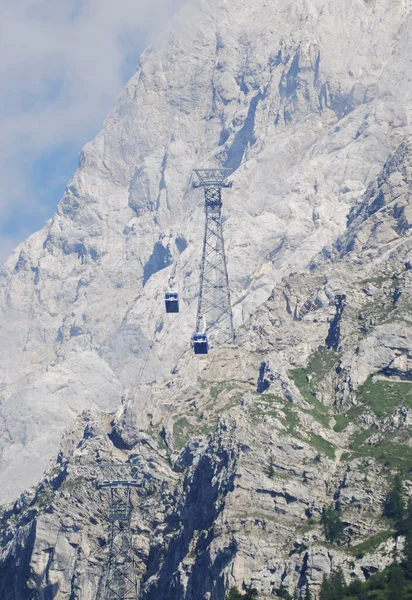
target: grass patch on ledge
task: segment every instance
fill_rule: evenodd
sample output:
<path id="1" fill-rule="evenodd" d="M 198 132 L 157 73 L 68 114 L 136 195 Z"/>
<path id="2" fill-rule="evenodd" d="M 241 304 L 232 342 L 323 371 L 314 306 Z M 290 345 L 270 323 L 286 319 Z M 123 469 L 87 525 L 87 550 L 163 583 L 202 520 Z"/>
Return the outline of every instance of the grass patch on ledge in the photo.
<path id="1" fill-rule="evenodd" d="M 217 417 L 211 421 L 205 421 L 199 420 L 194 423 L 189 421 L 186 417 L 181 417 L 173 423 L 173 434 L 175 449 L 178 451 L 182 450 L 188 441 L 194 436 L 207 435 L 211 434 L 216 429 L 217 421 Z"/>
<path id="2" fill-rule="evenodd" d="M 296 407 L 291 403 L 282 398 L 272 394 L 262 394 L 257 396 L 253 404 L 250 409 L 250 413 L 253 420 L 266 416 L 270 416 L 281 421 L 287 430 L 280 432 L 280 435 L 290 435 L 298 440 L 311 446 L 319 453 L 323 454 L 332 459 L 335 458 L 335 449 L 334 445 L 322 437 L 310 431 L 306 431 L 308 437 L 304 437 L 298 432 L 299 420 L 299 413 Z M 313 403 L 320 412 L 320 407 L 326 411 L 327 410 L 322 403 L 316 399 Z M 298 409 L 308 414 L 315 416 L 311 410 L 306 410 Z M 324 418 L 329 422 L 330 415 L 327 413 Z M 285 418 L 282 418 L 281 413 L 285 414 Z"/>
<path id="3" fill-rule="evenodd" d="M 317 389 L 319 385 L 336 367 L 340 359 L 340 354 L 330 350 L 322 349 L 314 353 L 309 359 L 307 367 L 294 369 L 289 371 L 288 375 L 294 382 L 303 397 L 308 403 L 312 405 L 313 409 L 308 411 L 323 427 L 329 428 L 330 414 L 328 409 L 317 397 Z"/>
<path id="4" fill-rule="evenodd" d="M 319 541 L 314 545 L 319 545 L 331 550 L 343 552 L 359 559 L 368 554 L 375 552 L 380 545 L 392 538 L 394 534 L 394 530 L 385 530 L 371 536 L 362 542 L 353 546 L 348 547 L 347 545 L 337 545 L 324 541 Z"/>
<path id="5" fill-rule="evenodd" d="M 296 431 L 299 421 L 298 414 L 293 409 L 284 407 L 284 411 L 286 414 L 286 421 L 283 423 L 286 425 L 288 434 L 293 436 L 297 439 L 313 447 L 319 454 L 323 454 L 332 459 L 335 459 L 335 448 L 332 443 L 322 437 L 321 436 L 309 431 L 306 432 L 309 437 L 305 438 Z"/>
<path id="6" fill-rule="evenodd" d="M 335 457 L 335 448 L 330 442 L 318 435 L 311 433 L 309 439 L 308 443 L 316 449 L 320 453 L 324 454 L 333 460 Z"/>
<path id="7" fill-rule="evenodd" d="M 373 458 L 389 469 L 396 471 L 405 476 L 412 474 L 412 447 L 409 446 L 399 441 L 390 439 L 388 435 L 380 439 L 375 443 L 367 443 L 368 438 L 377 432 L 375 429 L 367 429 L 362 431 L 355 436 L 350 444 L 350 451 L 341 456 L 343 460 L 353 460 L 359 458 Z"/>
<path id="8" fill-rule="evenodd" d="M 316 398 L 310 400 L 313 407 L 313 410 L 306 410 L 307 414 L 312 415 L 314 419 L 318 421 L 325 429 L 330 429 L 329 422 L 330 424 L 331 415 L 327 407 L 321 402 Z"/>
<path id="9" fill-rule="evenodd" d="M 308 533 L 318 526 L 320 522 L 312 517 L 308 519 L 307 523 L 298 526 L 297 531 L 298 532 L 302 534 Z"/>
<path id="10" fill-rule="evenodd" d="M 392 302 L 388 297 L 384 303 L 382 300 L 376 300 L 369 302 L 363 306 L 362 313 L 370 319 L 375 319 L 375 325 L 381 325 L 389 322 L 397 313 L 397 308 L 393 306 Z"/>
<path id="11" fill-rule="evenodd" d="M 300 369 L 295 369 L 289 372 L 289 376 L 294 382 L 303 397 L 313 408 L 304 412 L 312 415 L 320 424 L 326 428 L 329 428 L 330 415 L 326 406 L 317 399 L 313 381 L 309 383 L 306 370 L 298 368 Z"/>
<path id="12" fill-rule="evenodd" d="M 349 446 L 350 450 L 357 451 L 361 448 L 365 442 L 376 430 L 370 428 L 361 431 L 355 435 L 351 442 Z"/>
<path id="13" fill-rule="evenodd" d="M 309 383 L 306 370 L 302 368 L 298 368 L 291 370 L 288 374 L 293 381 L 303 397 L 310 403 L 316 398 L 316 392 L 313 388 L 312 382 Z"/>
<path id="14" fill-rule="evenodd" d="M 400 444 L 392 443 L 389 441 L 385 441 L 372 445 L 366 444 L 351 456 L 354 458 L 366 456 L 375 459 L 390 469 L 406 475 L 412 473 L 412 448 L 408 446 Z"/>
<path id="15" fill-rule="evenodd" d="M 362 542 L 356 545 L 349 548 L 350 553 L 359 558 L 376 551 L 377 548 L 383 543 L 387 541 L 394 536 L 394 530 L 385 530 L 373 535 Z"/>
<path id="16" fill-rule="evenodd" d="M 185 445 L 187 441 L 190 437 L 190 431 L 192 427 L 191 423 L 184 417 L 177 419 L 173 424 L 173 435 L 175 446 L 177 450 L 181 450 Z"/>
<path id="17" fill-rule="evenodd" d="M 231 383 L 227 382 L 215 383 L 200 380 L 199 385 L 202 390 L 209 390 L 209 398 L 206 398 L 200 407 L 192 405 L 188 407 L 185 415 L 177 416 L 173 423 L 173 435 L 175 450 L 180 451 L 193 436 L 209 435 L 215 431 L 220 415 L 227 412 L 232 408 L 239 405 L 240 401 L 244 394 L 237 382 Z M 218 397 L 226 391 L 227 397 L 221 400 Z M 214 407 L 214 403 L 219 399 L 219 405 Z"/>
<path id="18" fill-rule="evenodd" d="M 222 383 L 218 383 L 210 387 L 209 394 L 210 392 L 210 397 L 214 400 L 216 400 L 221 393 L 225 391 L 229 391 L 233 390 L 237 386 L 233 384 Z"/>
<path id="19" fill-rule="evenodd" d="M 173 423 L 173 432 L 174 446 L 177 451 L 181 450 L 191 438 L 202 435 L 207 436 L 214 432 L 218 423 L 220 413 L 229 408 L 230 407 L 225 407 L 220 411 L 208 413 L 207 418 L 202 417 L 205 413 L 201 413 L 194 409 L 187 413 L 186 416 L 179 416 Z"/>
<path id="20" fill-rule="evenodd" d="M 386 282 L 387 282 L 392 279 L 392 275 L 384 275 L 382 276 L 372 277 L 359 281 L 359 285 L 366 285 L 370 283 L 379 287 Z M 398 279 L 396 279 L 396 284 L 398 281 Z"/>
<path id="21" fill-rule="evenodd" d="M 345 430 L 350 421 L 350 420 L 346 415 L 340 414 L 336 414 L 334 415 L 335 423 L 333 430 L 338 433 L 339 433 Z"/>
<path id="22" fill-rule="evenodd" d="M 302 395 L 308 402 L 312 402 L 316 395 L 317 387 L 320 382 L 326 378 L 326 376 L 334 370 L 338 364 L 341 355 L 331 350 L 321 349 L 310 356 L 307 367 L 303 368 L 297 368 L 289 371 L 289 375 L 300 391 Z"/>
<path id="23" fill-rule="evenodd" d="M 314 381 L 318 382 L 325 378 L 329 373 L 335 369 L 340 359 L 341 354 L 334 351 L 324 348 L 317 351 L 309 358 L 308 366 L 305 368 L 308 374 L 312 375 Z"/>
<path id="24" fill-rule="evenodd" d="M 412 408 L 412 383 L 408 382 L 403 382 L 383 380 L 379 380 L 373 381 L 373 377 L 369 377 L 357 390 L 356 395 L 358 400 L 362 403 L 368 405 L 378 418 L 384 418 L 392 414 L 395 409 L 402 404 Z"/>
<path id="25" fill-rule="evenodd" d="M 274 418 L 280 418 L 277 411 L 290 412 L 290 407 L 286 408 L 288 404 L 286 400 L 273 394 L 268 394 L 255 394 L 254 397 L 253 402 L 249 408 L 250 416 L 254 419 L 266 416 L 270 416 Z"/>

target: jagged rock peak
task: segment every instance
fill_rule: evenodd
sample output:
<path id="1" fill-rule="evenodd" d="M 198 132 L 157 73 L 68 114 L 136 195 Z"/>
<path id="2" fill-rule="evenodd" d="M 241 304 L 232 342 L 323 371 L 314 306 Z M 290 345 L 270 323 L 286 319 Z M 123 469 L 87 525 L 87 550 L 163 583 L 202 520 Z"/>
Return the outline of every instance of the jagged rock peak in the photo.
<path id="1" fill-rule="evenodd" d="M 376 180 L 371 183 L 358 205 L 353 207 L 349 213 L 347 222 L 348 226 L 347 231 L 335 242 L 333 250 L 340 258 L 352 253 L 352 259 L 355 255 L 360 259 L 371 260 L 404 242 L 404 237 L 409 235 L 409 231 L 411 227 L 411 206 L 410 208 L 412 177 L 412 146 L 409 139 L 404 141 L 394 153 L 390 156 Z"/>
<path id="2" fill-rule="evenodd" d="M 70 466 L 70 455 L 92 461 L 141 455 L 156 482 L 154 498 L 141 493 L 134 527 L 144 598 L 173 595 L 193 600 L 199 588 L 204 598 L 219 600 L 228 584 L 256 583 L 263 596 L 273 596 L 277 587 L 318 586 L 323 573 L 342 563 L 349 578 L 387 565 L 393 544 L 380 514 L 388 477 L 378 453 L 389 444 L 400 444 L 393 472 L 409 460 L 411 415 L 407 400 L 380 413 L 369 397 L 410 384 L 412 348 L 407 316 L 410 285 L 407 188 L 412 85 L 408 77 L 411 16 L 405 1 L 225 1 L 188 1 L 158 43 L 147 50 L 97 138 L 83 149 L 78 167 L 53 218 L 11 254 L 0 279 L 1 496 L 6 502 L 40 479 L 49 460 L 57 453 L 63 430 L 85 409 L 95 414 L 78 420 L 63 440 L 61 457 L 37 487 L 15 504 L 2 523 L 1 580 L 4 598 L 59 592 L 62 599 L 95 598 L 107 548 L 103 500 L 80 465 Z M 188 344 L 194 323 L 203 226 L 203 197 L 190 188 L 193 167 L 223 165 L 233 168 L 233 189 L 224 194 L 224 227 L 239 347 L 218 349 L 201 362 L 189 355 Z M 347 540 L 356 545 L 376 534 L 388 537 L 379 550 L 356 561 L 339 549 L 325 550 L 318 520 L 321 510 L 336 497 L 345 512 Z M 335 257 L 311 272 L 306 269 L 312 258 L 342 235 L 342 245 L 349 235 L 356 241 L 345 265 Z M 382 267 L 397 275 L 370 282 L 361 262 L 384 249 Z M 163 292 L 171 287 L 179 289 L 182 311 L 172 321 L 163 314 Z M 267 394 L 256 395 L 256 377 L 262 367 Z M 385 204 L 377 211 L 371 208 L 381 193 Z"/>

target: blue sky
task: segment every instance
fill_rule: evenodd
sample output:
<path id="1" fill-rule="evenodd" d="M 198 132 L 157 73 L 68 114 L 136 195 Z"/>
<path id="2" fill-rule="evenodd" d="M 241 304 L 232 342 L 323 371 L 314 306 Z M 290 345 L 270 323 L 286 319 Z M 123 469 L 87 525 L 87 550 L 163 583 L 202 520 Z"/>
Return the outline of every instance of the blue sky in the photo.
<path id="1" fill-rule="evenodd" d="M 39 228 L 51 217 L 76 166 L 81 147 L 97 133 L 121 88 L 134 71 L 140 53 L 151 39 L 158 34 L 183 0 L 32 0 L 14 0 L 0 5 L 0 267 L 14 247 Z"/>

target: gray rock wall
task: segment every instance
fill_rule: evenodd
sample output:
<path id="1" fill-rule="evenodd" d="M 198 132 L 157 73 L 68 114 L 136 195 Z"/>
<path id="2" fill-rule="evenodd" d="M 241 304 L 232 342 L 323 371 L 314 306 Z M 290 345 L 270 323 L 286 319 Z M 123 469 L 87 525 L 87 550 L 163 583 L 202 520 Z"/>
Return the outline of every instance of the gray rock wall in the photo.
<path id="1" fill-rule="evenodd" d="M 169 598 L 223 600 L 226 588 L 254 584 L 262 598 L 276 597 L 277 588 L 318 590 L 323 575 L 341 564 L 347 579 L 366 576 L 386 566 L 402 547 L 381 512 L 392 474 L 403 473 L 406 493 L 410 494 L 412 401 L 410 187 L 412 158 L 409 123 L 411 88 L 408 44 L 411 14 L 403 1 L 348 2 L 215 2 L 187 2 L 158 43 L 147 50 L 97 138 L 83 149 L 80 163 L 53 218 L 11 255 L 0 278 L 1 401 L 0 406 L 0 495 L 4 504 L 0 527 L 0 597 L 6 600 L 93 600 L 99 595 L 108 549 L 107 496 L 94 486 L 98 462 L 138 460 L 144 477 L 134 496 L 133 539 L 142 599 Z M 206 358 L 193 357 L 188 344 L 194 325 L 203 221 L 202 195 L 190 189 L 193 167 L 227 165 L 234 169 L 232 189 L 224 193 L 224 226 L 238 345 L 214 349 Z M 341 510 L 345 528 L 341 545 L 327 543 L 319 521 L 322 509 L 333 502 Z M 180 290 L 181 313 L 171 319 L 164 314 L 163 293 L 170 287 Z M 256 386 L 263 361 L 264 394 Z"/>
<path id="2" fill-rule="evenodd" d="M 366 3 L 354 0 L 344 7 L 336 0 L 295 3 L 233 0 L 229 3 L 188 1 L 156 44 L 143 53 L 136 72 L 117 101 L 100 134 L 81 153 L 79 165 L 52 220 L 15 250 L 7 262 L 0 281 L 1 439 L 1 497 L 7 501 L 36 481 L 57 447 L 63 428 L 85 408 L 115 409 L 124 389 L 135 386 L 152 339 L 156 347 L 145 367 L 144 382 L 162 377 L 188 349 L 188 341 L 193 330 L 203 221 L 201 192 L 190 191 L 192 169 L 197 166 L 228 165 L 235 168 L 233 189 L 225 195 L 225 232 L 236 324 L 238 328 L 269 295 L 273 285 L 284 274 L 300 268 L 344 230 L 347 212 L 409 130 L 410 81 L 403 76 L 409 60 L 407 46 L 410 16 L 403 0 Z M 163 315 L 162 295 L 169 285 L 180 290 L 182 311 L 173 321 Z M 399 228 L 407 228 L 407 214 L 400 206 Z M 30 431 L 18 424 L 28 418 Z"/>

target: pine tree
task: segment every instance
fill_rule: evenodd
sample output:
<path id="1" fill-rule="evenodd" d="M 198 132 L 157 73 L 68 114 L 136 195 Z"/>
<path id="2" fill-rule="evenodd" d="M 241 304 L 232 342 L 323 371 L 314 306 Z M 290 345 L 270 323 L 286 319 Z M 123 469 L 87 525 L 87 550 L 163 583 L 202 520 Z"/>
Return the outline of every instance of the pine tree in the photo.
<path id="1" fill-rule="evenodd" d="M 237 587 L 233 586 L 232 586 L 229 591 L 225 598 L 225 600 L 241 600 L 243 599 L 243 595 L 240 592 Z"/>
<path id="2" fill-rule="evenodd" d="M 344 525 L 341 520 L 340 513 L 335 507 L 333 503 L 327 507 L 323 509 L 321 520 L 321 524 L 323 525 L 324 533 L 326 540 L 331 543 L 338 542 L 340 541 L 344 529 Z"/>
<path id="3" fill-rule="evenodd" d="M 339 566 L 329 577 L 324 575 L 323 579 L 320 593 L 319 600 L 344 600 L 346 588 L 345 582 L 342 569 Z"/>
<path id="4" fill-rule="evenodd" d="M 272 479 L 273 478 L 275 474 L 274 465 L 274 460 L 272 454 L 269 459 L 269 463 L 268 467 L 267 472 L 268 477 Z"/>
<path id="5" fill-rule="evenodd" d="M 407 506 L 404 522 L 405 538 L 405 543 L 404 550 L 405 560 L 404 562 L 406 574 L 408 579 L 412 579 L 412 500 L 411 497 L 408 501 Z"/>
<path id="6" fill-rule="evenodd" d="M 349 585 L 347 589 L 349 596 L 359 597 L 360 599 L 363 589 L 362 582 L 358 579 L 354 579 Z"/>
<path id="7" fill-rule="evenodd" d="M 278 588 L 274 590 L 279 598 L 281 598 L 285 600 L 293 600 L 292 596 L 289 593 L 285 588 Z"/>
<path id="8" fill-rule="evenodd" d="M 335 600 L 343 600 L 346 586 L 342 569 L 339 567 L 332 573 L 330 577 L 331 597 Z"/>
<path id="9" fill-rule="evenodd" d="M 310 591 L 309 587 L 307 584 L 304 599 L 305 600 L 312 600 L 312 595 Z"/>
<path id="10" fill-rule="evenodd" d="M 331 594 L 331 590 L 330 581 L 327 575 L 323 575 L 322 583 L 320 593 L 319 600 L 333 600 L 333 598 Z"/>
<path id="11" fill-rule="evenodd" d="M 391 566 L 389 570 L 389 577 L 388 600 L 404 600 L 405 596 L 405 581 L 404 574 L 403 570 L 399 564 L 395 562 Z"/>
<path id="12" fill-rule="evenodd" d="M 396 532 L 399 534 L 402 533 L 403 527 L 404 512 L 405 508 L 403 486 L 401 477 L 397 474 L 394 479 L 393 484 L 387 495 L 384 508 L 384 516 L 395 519 Z"/>
<path id="13" fill-rule="evenodd" d="M 243 597 L 244 600 L 257 600 L 258 598 L 258 592 L 256 588 L 251 588 L 253 587 L 249 586 L 247 587 L 246 588 L 246 593 Z"/>

